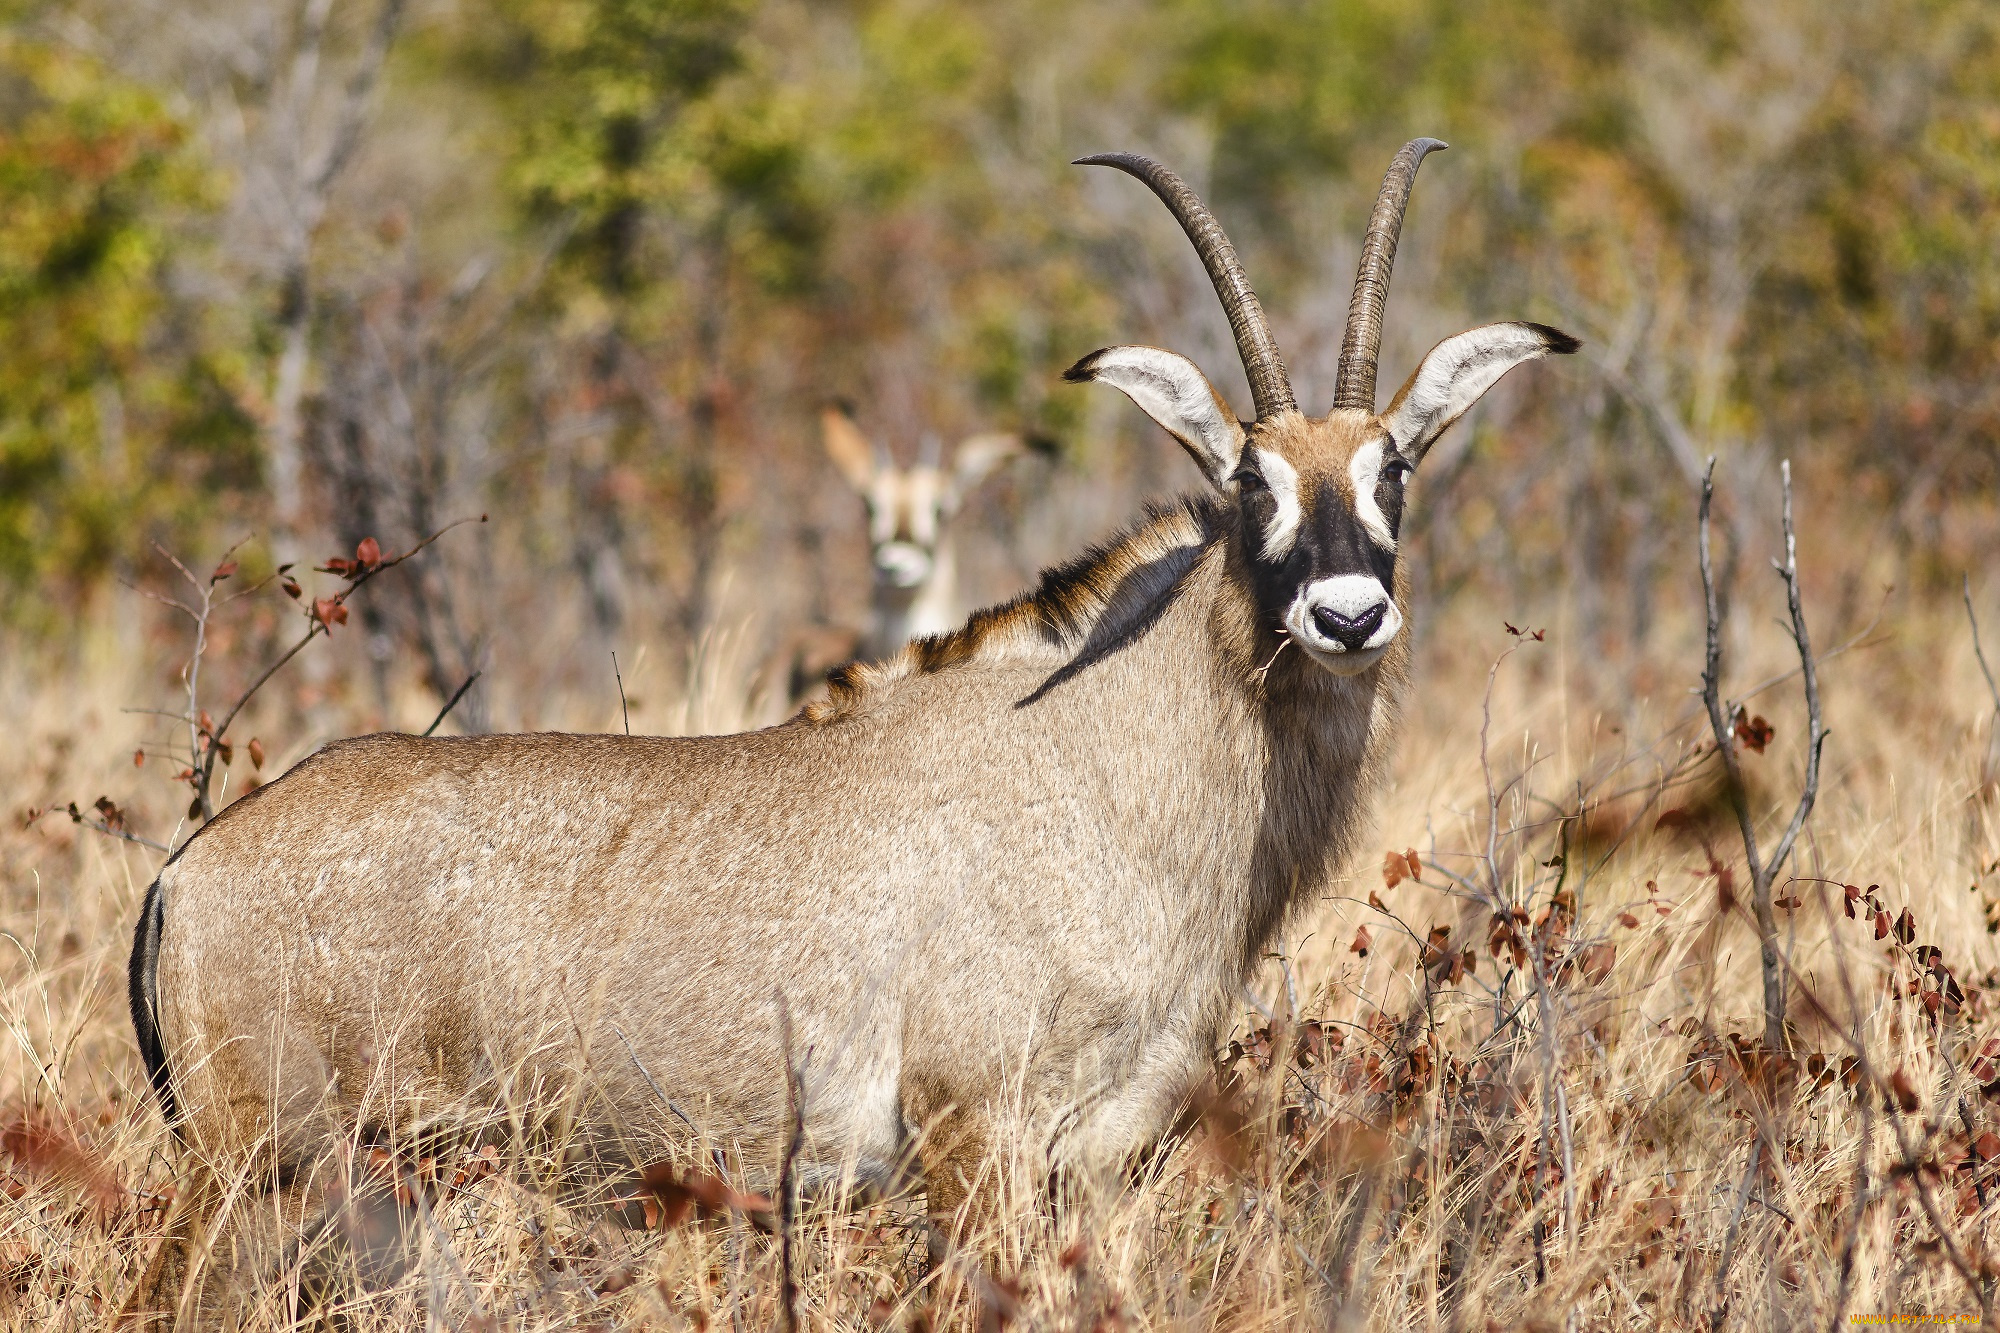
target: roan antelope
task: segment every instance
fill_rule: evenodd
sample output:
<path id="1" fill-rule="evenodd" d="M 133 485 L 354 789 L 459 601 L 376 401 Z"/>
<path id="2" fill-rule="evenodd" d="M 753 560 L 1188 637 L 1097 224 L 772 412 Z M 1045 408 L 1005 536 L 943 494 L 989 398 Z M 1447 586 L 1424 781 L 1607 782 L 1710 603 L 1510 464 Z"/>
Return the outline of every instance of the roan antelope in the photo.
<path id="1" fill-rule="evenodd" d="M 913 638 L 942 634 L 955 628 L 963 621 L 951 524 L 963 503 L 990 475 L 1025 451 L 1020 435 L 987 432 L 964 439 L 954 448 L 949 469 L 942 465 L 934 437 L 928 440 L 917 464 L 899 467 L 885 448 L 868 440 L 847 411 L 831 405 L 821 415 L 823 444 L 831 460 L 865 503 L 873 579 L 870 626 L 861 646 L 862 656 L 875 660 L 888 657 Z"/>
<path id="2" fill-rule="evenodd" d="M 1373 410 L 1381 317 L 1404 204 L 1429 140 L 1416 140 L 1391 164 L 1367 230 L 1329 415 L 1302 415 L 1261 309 L 1226 236 L 1191 190 L 1163 165 L 1128 154 L 1083 159 L 1136 175 L 1164 201 L 1197 247 L 1231 322 L 1257 408 L 1246 425 L 1186 358 L 1142 346 L 1095 351 L 1068 374 L 1117 386 L 1185 446 L 1209 484 L 950 633 L 916 641 L 888 662 L 838 672 L 831 697 L 768 731 L 711 738 L 527 735 L 424 739 L 385 734 L 335 743 L 227 809 L 171 859 L 146 898 L 130 969 L 138 1043 L 189 1170 L 168 1235 L 130 1306 L 224 1318 L 233 1271 L 345 1252 L 366 1277 L 395 1271 L 356 1222 L 367 1146 L 473 1127 L 517 1144 L 564 1133 L 577 1179 L 684 1152 L 691 1123 L 768 1184 L 786 1139 L 787 1085 L 797 1071 L 807 1183 L 923 1184 L 932 1214 L 961 1226 L 986 1208 L 988 1147 L 1003 1142 L 1035 1168 L 1105 1171 L 1157 1139 L 1205 1069 L 1241 987 L 1289 916 L 1317 899 L 1362 838 L 1409 670 L 1398 537 L 1407 480 L 1436 438 L 1513 365 L 1578 344 L 1535 323 L 1489 324 L 1432 348 L 1383 413 Z"/>

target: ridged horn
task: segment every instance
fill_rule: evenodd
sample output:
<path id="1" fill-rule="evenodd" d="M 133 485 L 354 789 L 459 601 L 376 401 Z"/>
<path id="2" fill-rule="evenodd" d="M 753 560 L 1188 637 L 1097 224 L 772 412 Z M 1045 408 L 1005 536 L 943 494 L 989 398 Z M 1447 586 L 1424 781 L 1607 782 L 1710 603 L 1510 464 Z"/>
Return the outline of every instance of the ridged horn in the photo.
<path id="1" fill-rule="evenodd" d="M 1143 155 L 1119 152 L 1092 155 L 1075 160 L 1075 165 L 1103 165 L 1119 169 L 1146 183 L 1169 209 L 1197 250 L 1231 324 L 1259 421 L 1296 408 L 1284 363 L 1259 301 L 1225 232 L 1193 190 L 1173 170 Z"/>
<path id="2" fill-rule="evenodd" d="M 1384 309 L 1405 208 L 1421 161 L 1429 153 L 1449 146 L 1434 138 L 1419 138 L 1409 142 L 1397 153 L 1383 179 L 1364 239 L 1338 364 L 1334 408 L 1357 408 L 1372 413 L 1375 409 L 1378 356 Z"/>

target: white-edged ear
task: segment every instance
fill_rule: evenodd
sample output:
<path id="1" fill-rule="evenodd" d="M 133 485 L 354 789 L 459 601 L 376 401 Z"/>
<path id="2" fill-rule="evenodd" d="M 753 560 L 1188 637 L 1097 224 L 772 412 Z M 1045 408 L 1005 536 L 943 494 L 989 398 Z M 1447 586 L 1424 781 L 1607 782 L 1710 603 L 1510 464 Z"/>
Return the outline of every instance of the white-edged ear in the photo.
<path id="1" fill-rule="evenodd" d="M 986 433 L 965 438 L 954 448 L 953 455 L 950 497 L 954 506 L 960 502 L 998 469 L 1023 452 L 1024 444 L 1020 436 L 1009 433 Z"/>
<path id="2" fill-rule="evenodd" d="M 877 451 L 863 434 L 847 411 L 837 405 L 827 405 L 821 412 L 822 437 L 827 454 L 852 487 L 865 496 L 870 491 L 878 466 Z"/>
<path id="3" fill-rule="evenodd" d="M 1381 416 L 1382 423 L 1408 464 L 1415 466 L 1439 436 L 1515 365 L 1550 354 L 1571 354 L 1581 345 L 1577 339 L 1548 326 L 1526 322 L 1506 322 L 1484 326 L 1439 342 L 1424 358 Z"/>
<path id="4" fill-rule="evenodd" d="M 1161 349 L 1138 346 L 1104 348 L 1085 357 L 1064 373 L 1070 382 L 1101 381 L 1118 388 L 1187 449 L 1213 486 L 1224 490 L 1237 467 L 1246 437 L 1241 422 L 1200 370 L 1189 359 Z"/>

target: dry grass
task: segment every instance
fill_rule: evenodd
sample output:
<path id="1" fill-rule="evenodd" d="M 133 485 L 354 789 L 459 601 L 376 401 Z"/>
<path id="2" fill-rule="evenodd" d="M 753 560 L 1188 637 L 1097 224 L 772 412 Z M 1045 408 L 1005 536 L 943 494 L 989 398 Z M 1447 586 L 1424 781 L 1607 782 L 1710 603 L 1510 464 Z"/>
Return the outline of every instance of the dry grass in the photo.
<path id="1" fill-rule="evenodd" d="M 1957 606 L 1942 600 L 1905 612 L 1825 670 L 1828 780 L 1797 864 L 1799 907 L 1784 916 L 1800 1069 L 1731 1054 L 1731 1034 L 1759 1031 L 1756 941 L 1742 912 L 1725 909 L 1704 843 L 1740 864 L 1698 728 L 1694 636 L 1653 662 L 1619 662 L 1565 644 L 1561 627 L 1510 655 L 1496 674 L 1486 750 L 1480 748 L 1489 667 L 1510 641 L 1491 614 L 1454 614 L 1427 627 L 1399 772 L 1382 806 L 1380 847 L 1416 850 L 1421 879 L 1389 885 L 1379 860 L 1307 916 L 1248 1002 L 1198 1126 L 1126 1189 L 1085 1182 L 1053 1210 L 1005 1159 L 992 1164 L 1008 1202 L 989 1275 L 969 1259 L 924 1272 L 907 1206 L 845 1212 L 808 1200 L 796 1226 L 803 1326 L 1268 1327 L 1582 1328 L 1815 1326 L 1859 1315 L 1977 1315 L 1986 1299 L 1994 1115 L 1973 1074 L 1979 1044 L 1999 1028 L 2000 950 L 1986 927 L 2000 893 L 2000 820 L 1986 762 L 1991 718 Z M 0 667 L 0 702 L 15 742 L 0 796 L 11 817 L 0 837 L 0 1014 L 13 1038 L 0 1065 L 0 1321 L 20 1329 L 99 1326 L 144 1261 L 169 1179 L 169 1144 L 145 1089 L 123 1002 L 123 963 L 137 904 L 158 858 L 54 818 L 24 829 L 22 808 L 151 787 L 133 817 L 170 824 L 168 784 L 130 768 L 136 724 L 115 710 L 156 693 L 158 647 L 104 633 L 73 661 Z M 418 1269 L 353 1314 L 358 1328 L 772 1327 L 780 1321 L 777 1244 L 736 1210 L 634 1232 L 566 1210 L 497 1174 L 431 1196 Z M 1803 721 L 1792 686 L 1758 699 L 1778 738 L 1749 763 L 1759 809 L 1774 817 L 1795 795 Z M 731 707 L 717 667 L 694 700 L 649 702 L 642 727 L 715 725 Z M 1935 943 L 1967 998 L 1939 1023 L 1908 988 Z M 1883 940 L 1839 906 L 1850 881 L 1915 921 L 1913 941 Z M 1782 638 L 1745 609 L 1736 684 L 1785 667 Z M 1526 964 L 1489 944 L 1494 894 L 1525 909 Z M 295 729 L 338 730 L 341 698 L 322 685 Z M 283 1327 L 288 1290 L 274 1284 L 251 1327 Z M 1435 925 L 1447 945 L 1424 971 L 1417 952 Z M 1830 1079 L 1803 1065 L 1814 1052 L 1832 1058 Z M 601 699 L 574 720 L 608 725 Z M 513 1162 L 531 1179 L 552 1160 Z"/>

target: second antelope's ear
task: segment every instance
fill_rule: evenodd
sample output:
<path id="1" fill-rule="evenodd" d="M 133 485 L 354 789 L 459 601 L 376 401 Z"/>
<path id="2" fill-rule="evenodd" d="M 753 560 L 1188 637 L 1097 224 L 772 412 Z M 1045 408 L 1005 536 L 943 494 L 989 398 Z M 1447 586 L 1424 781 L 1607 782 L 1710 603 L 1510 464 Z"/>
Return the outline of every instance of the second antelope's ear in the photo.
<path id="1" fill-rule="evenodd" d="M 987 433 L 969 437 L 961 441 L 953 451 L 951 492 L 954 503 L 962 500 L 994 473 L 1023 452 L 1024 446 L 1020 436 L 1009 433 Z"/>
<path id="2" fill-rule="evenodd" d="M 1245 431 L 1237 416 L 1192 361 L 1173 353 L 1149 347 L 1121 346 L 1096 351 L 1067 370 L 1063 378 L 1072 382 L 1101 381 L 1118 388 L 1187 449 L 1210 482 L 1219 490 L 1226 489 L 1244 447 Z"/>
<path id="3" fill-rule="evenodd" d="M 822 409 L 820 421 L 824 446 L 829 457 L 854 489 L 864 495 L 871 489 L 877 468 L 876 451 L 844 408 L 837 405 L 828 405 Z"/>
<path id="4" fill-rule="evenodd" d="M 1505 322 L 1474 329 L 1441 342 L 1428 353 L 1382 415 L 1382 424 L 1407 462 L 1414 468 L 1443 431 L 1471 408 L 1487 390 L 1515 365 L 1550 354 L 1571 354 L 1581 345 L 1578 340 L 1552 327 L 1528 322 Z"/>

